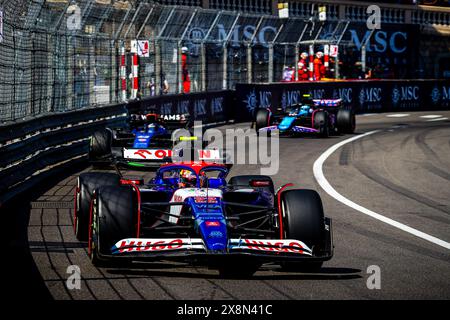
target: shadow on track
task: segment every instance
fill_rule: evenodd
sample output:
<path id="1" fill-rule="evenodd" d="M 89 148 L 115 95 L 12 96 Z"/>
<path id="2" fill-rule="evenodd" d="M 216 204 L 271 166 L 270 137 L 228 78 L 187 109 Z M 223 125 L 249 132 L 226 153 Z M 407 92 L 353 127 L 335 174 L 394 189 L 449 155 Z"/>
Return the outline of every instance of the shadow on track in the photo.
<path id="1" fill-rule="evenodd" d="M 349 280 L 362 278 L 360 269 L 328 267 L 322 268 L 319 272 L 311 273 L 305 273 L 287 272 L 276 266 L 271 266 L 271 268 L 266 267 L 257 272 L 251 277 L 244 278 L 240 277 L 237 279 L 242 280 Z M 150 264 L 146 264 L 146 269 L 125 268 L 121 269 L 106 269 L 107 273 L 118 275 L 122 275 L 142 277 L 178 277 L 204 279 L 224 279 L 218 275 L 220 274 L 197 273 L 174 271 L 149 270 Z M 161 269 L 161 267 L 168 269 L 175 268 L 180 268 L 180 265 L 170 266 L 167 264 L 157 264 L 156 268 Z M 259 272 L 269 271 L 279 273 L 267 275 Z M 191 265 L 186 265 L 185 268 L 191 268 Z"/>

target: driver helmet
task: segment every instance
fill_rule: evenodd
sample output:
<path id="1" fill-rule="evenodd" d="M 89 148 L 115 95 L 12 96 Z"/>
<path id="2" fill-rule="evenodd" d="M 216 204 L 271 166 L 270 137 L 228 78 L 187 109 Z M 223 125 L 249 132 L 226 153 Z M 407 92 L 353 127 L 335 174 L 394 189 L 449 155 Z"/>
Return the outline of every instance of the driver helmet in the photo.
<path id="1" fill-rule="evenodd" d="M 194 187 L 196 186 L 197 178 L 195 174 L 193 174 L 193 172 L 189 170 L 184 170 L 184 169 L 180 171 L 179 184 L 180 187 Z"/>

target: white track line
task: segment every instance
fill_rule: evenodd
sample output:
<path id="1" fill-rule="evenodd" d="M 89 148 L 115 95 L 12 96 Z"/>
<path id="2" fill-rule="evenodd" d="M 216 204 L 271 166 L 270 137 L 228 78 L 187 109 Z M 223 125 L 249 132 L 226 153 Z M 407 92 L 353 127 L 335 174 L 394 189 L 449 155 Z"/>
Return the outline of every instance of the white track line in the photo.
<path id="1" fill-rule="evenodd" d="M 354 141 L 379 132 L 379 130 L 376 130 L 357 136 L 351 138 L 334 145 L 324 152 L 314 163 L 313 168 L 314 175 L 320 186 L 331 196 L 340 202 L 360 212 L 390 225 L 418 237 L 448 249 L 450 249 L 450 243 L 447 242 L 430 235 L 389 218 L 361 206 L 346 198 L 337 192 L 330 184 L 325 177 L 323 171 L 323 164 L 334 152 L 343 146 Z"/>
<path id="2" fill-rule="evenodd" d="M 390 115 L 386 115 L 386 117 L 395 118 L 408 117 L 411 115 L 409 114 L 388 114 Z"/>
<path id="3" fill-rule="evenodd" d="M 427 119 L 431 119 L 438 118 L 442 117 L 442 115 L 422 115 L 424 116 L 420 116 L 420 118 Z"/>
<path id="4" fill-rule="evenodd" d="M 428 122 L 432 122 L 439 121 L 448 120 L 448 118 L 446 117 L 442 117 L 444 118 L 440 118 L 425 120 Z"/>

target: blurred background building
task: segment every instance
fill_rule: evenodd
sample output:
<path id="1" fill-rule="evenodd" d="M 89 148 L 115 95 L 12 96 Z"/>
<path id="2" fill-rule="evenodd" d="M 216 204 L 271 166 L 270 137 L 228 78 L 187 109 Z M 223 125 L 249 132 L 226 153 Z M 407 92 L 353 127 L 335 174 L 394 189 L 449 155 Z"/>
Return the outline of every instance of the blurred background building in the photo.
<path id="1" fill-rule="evenodd" d="M 324 52 L 326 46 L 335 46 L 338 50 L 337 56 L 331 56 L 326 78 L 332 79 L 397 78 L 450 78 L 450 4 L 448 0 L 399 1 L 298 0 L 284 1 L 256 0 L 161 0 L 157 1 L 117 0 L 0 0 L 0 122 L 53 112 L 77 109 L 166 93 L 171 94 L 230 89 L 240 82 L 264 83 L 281 81 L 286 68 L 298 69 L 300 52 Z M 381 29 L 367 29 L 367 7 L 375 3 L 381 7 Z M 279 18 L 279 4 L 287 5 L 289 18 Z M 319 11 L 325 11 L 326 20 L 320 20 Z"/>

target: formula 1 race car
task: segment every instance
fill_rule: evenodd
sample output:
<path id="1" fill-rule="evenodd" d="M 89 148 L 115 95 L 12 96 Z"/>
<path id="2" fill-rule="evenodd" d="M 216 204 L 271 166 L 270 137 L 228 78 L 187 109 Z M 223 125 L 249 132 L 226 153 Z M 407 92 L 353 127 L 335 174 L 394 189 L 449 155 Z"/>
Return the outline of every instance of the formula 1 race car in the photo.
<path id="1" fill-rule="evenodd" d="M 341 99 L 336 99 L 332 100 L 328 99 L 316 100 L 311 99 L 308 95 L 304 95 L 301 103 L 286 109 L 279 108 L 273 113 L 268 109 L 261 109 L 257 111 L 255 121 L 257 134 L 263 131 L 270 133 L 271 131 L 278 130 L 280 134 L 315 133 L 323 137 L 327 137 L 331 134 L 336 133 L 353 133 L 355 130 L 355 114 L 353 110 L 343 108 Z"/>
<path id="2" fill-rule="evenodd" d="M 104 130 L 95 132 L 90 140 L 89 157 L 90 161 L 94 163 L 111 163 L 112 158 L 120 160 L 119 163 L 123 165 L 138 167 L 157 167 L 171 159 L 174 143 L 172 137 L 173 131 L 181 128 L 186 129 L 190 129 L 191 122 L 188 115 L 159 115 L 155 113 L 151 113 L 143 115 L 132 114 L 129 118 L 127 128 L 107 128 Z"/>
<path id="3" fill-rule="evenodd" d="M 169 163 L 160 167 L 155 177 L 145 184 L 142 179 L 127 179 L 115 173 L 90 172 L 81 174 L 78 179 L 75 198 L 75 231 L 79 239 L 88 241 L 89 255 L 94 265 L 101 266 L 145 260 L 177 260 L 203 262 L 209 267 L 218 269 L 222 276 L 250 276 L 264 263 L 271 262 L 280 264 L 285 268 L 301 271 L 316 271 L 321 268 L 323 262 L 332 258 L 333 252 L 331 219 L 324 217 L 322 204 L 319 194 L 314 190 L 288 189 L 293 184 L 288 184 L 275 191 L 271 178 L 267 176 L 237 176 L 225 181 L 230 169 L 226 165 L 206 162 Z"/>

